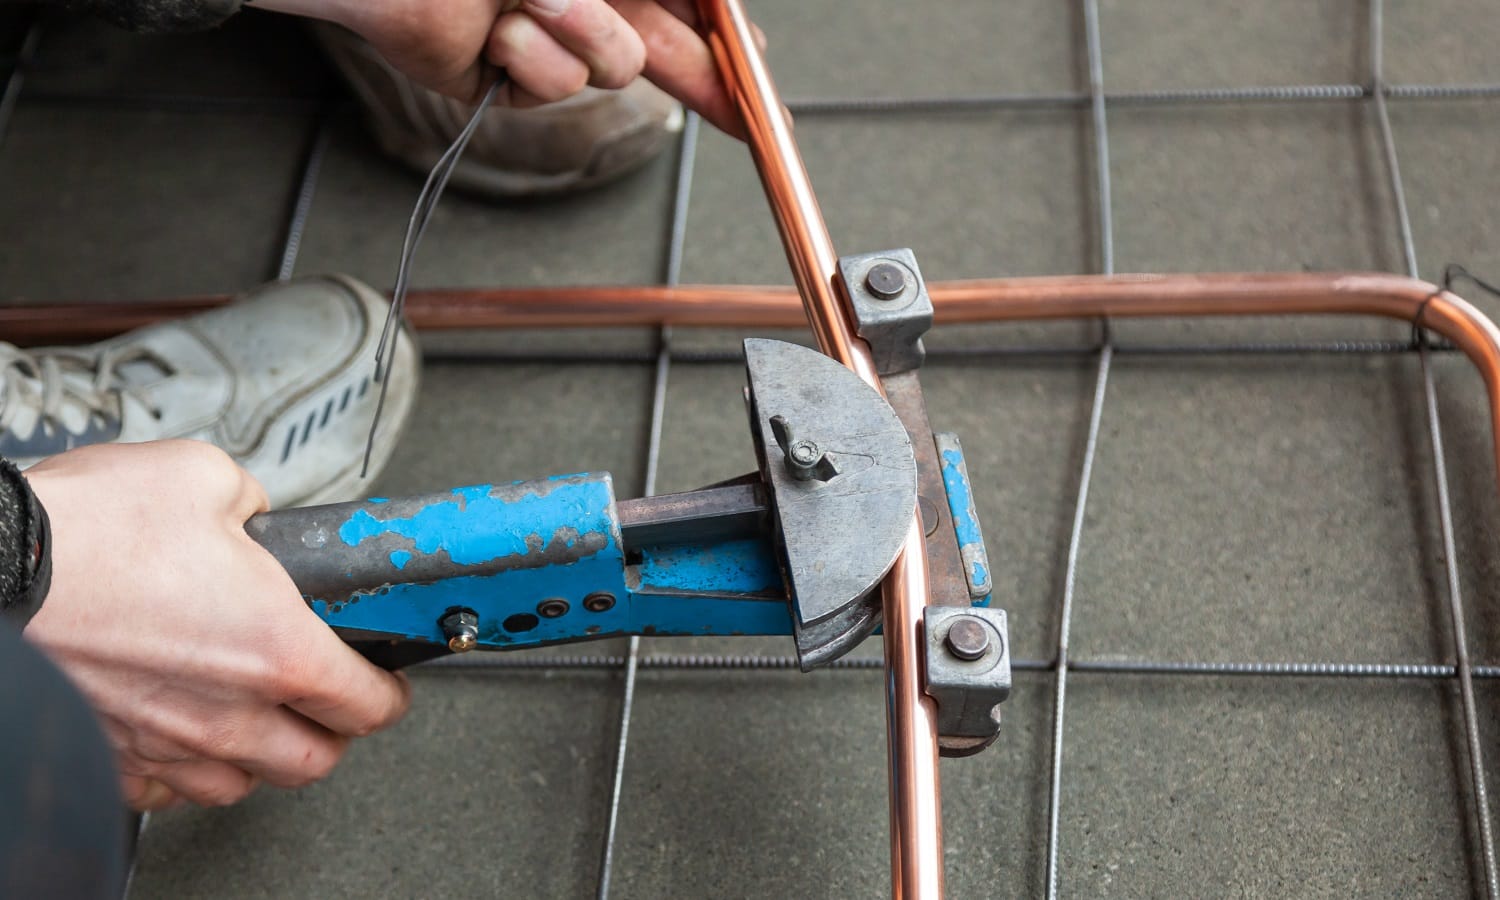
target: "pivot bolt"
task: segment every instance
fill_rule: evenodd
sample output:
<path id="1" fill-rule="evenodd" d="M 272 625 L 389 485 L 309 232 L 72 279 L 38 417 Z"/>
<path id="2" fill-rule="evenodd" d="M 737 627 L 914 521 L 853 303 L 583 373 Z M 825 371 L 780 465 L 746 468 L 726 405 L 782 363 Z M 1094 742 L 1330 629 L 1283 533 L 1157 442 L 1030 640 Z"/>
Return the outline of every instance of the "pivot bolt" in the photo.
<path id="1" fill-rule="evenodd" d="M 570 610 L 570 605 L 567 600 L 560 597 L 544 599 L 537 605 L 537 614 L 544 618 L 557 618 L 566 614 Z"/>
<path id="2" fill-rule="evenodd" d="M 962 660 L 971 661 L 979 659 L 985 655 L 990 645 L 990 629 L 975 616 L 962 616 L 954 618 L 946 634 L 945 643 L 950 653 Z"/>
<path id="3" fill-rule="evenodd" d="M 585 596 L 582 602 L 585 609 L 591 612 L 600 613 L 605 612 L 613 608 L 617 601 L 613 594 L 605 591 L 599 591 Z"/>
<path id="4" fill-rule="evenodd" d="M 868 272 L 865 279 L 865 287 L 878 298 L 888 300 L 897 299 L 906 288 L 906 277 L 902 269 L 895 264 L 882 262 L 875 265 Z"/>
<path id="5" fill-rule="evenodd" d="M 463 653 L 473 650 L 477 646 L 478 630 L 478 615 L 469 609 L 456 609 L 446 614 L 440 621 L 440 627 L 450 650 L 455 653 Z"/>

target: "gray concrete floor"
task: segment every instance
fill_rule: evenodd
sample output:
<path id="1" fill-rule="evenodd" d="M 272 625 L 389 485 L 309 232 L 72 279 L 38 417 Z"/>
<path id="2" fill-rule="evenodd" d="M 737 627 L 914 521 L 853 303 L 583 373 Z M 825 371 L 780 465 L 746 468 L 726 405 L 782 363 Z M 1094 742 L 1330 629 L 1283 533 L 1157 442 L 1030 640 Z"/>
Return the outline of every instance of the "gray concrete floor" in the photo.
<path id="1" fill-rule="evenodd" d="M 1077 659 L 1453 661 L 1420 363 L 1415 355 L 1118 356 L 1111 372 L 1078 571 L 1071 648 Z M 305 147 L 328 107 L 333 137 L 296 270 L 343 270 L 385 286 L 418 180 L 377 155 L 352 115 L 325 103 L 340 91 L 295 23 L 249 12 L 218 33 L 137 39 L 82 20 L 49 20 L 0 150 L 0 291 L 9 300 L 85 300 L 238 291 L 274 275 Z M 1449 681 L 1074 675 L 1069 680 L 1060 830 L 1062 893 L 1074 896 L 1464 896 L 1483 889 L 1458 694 Z M 328 782 L 294 793 L 263 791 L 237 808 L 157 815 L 143 841 L 135 897 L 592 896 L 604 832 L 623 682 L 614 671 L 417 673 L 415 706 L 402 726 L 360 744 Z M 881 681 L 871 672 L 774 673 L 649 670 L 638 683 L 613 878 L 615 897 L 828 897 L 884 894 L 887 878 Z M 1374 111 L 1366 101 L 1110 107 L 1117 270 L 1401 269 L 1402 249 Z M 800 116 L 797 132 L 839 248 L 847 252 L 911 245 L 930 279 L 1097 271 L 1101 244 L 1092 132 L 1086 108 Z M 925 377 L 934 424 L 962 433 L 1018 657 L 1054 657 L 1067 546 L 1098 362 L 1091 354 L 934 361 Z M 844 4 L 765 0 L 751 6 L 770 38 L 772 65 L 789 98 L 1076 92 L 1087 87 L 1080 6 L 1043 0 Z M 641 491 L 652 371 L 648 364 L 431 363 L 415 420 L 378 492 L 586 469 L 611 469 L 624 496 Z M 1354 0 L 1176 3 L 1102 0 L 1103 73 L 1109 91 L 1367 81 L 1369 8 Z M 494 206 L 450 196 L 439 210 L 418 263 L 419 284 L 652 283 L 663 271 L 675 160 L 666 157 L 621 183 L 573 199 Z M 943 765 L 949 892 L 960 897 L 1034 896 L 1044 891 L 1054 675 L 1019 673 L 1004 736 L 985 756 Z M 1500 99 L 1390 101 L 1419 265 L 1430 278 L 1449 260 L 1500 275 Z M 1476 662 L 1500 663 L 1500 524 L 1482 386 L 1461 358 L 1434 362 L 1457 520 L 1459 568 Z M 783 280 L 784 264 L 746 152 L 724 137 L 704 133 L 698 151 L 683 279 L 720 282 Z M 660 489 L 684 489 L 748 469 L 735 365 L 677 363 L 669 387 Z M 1500 18 L 1487 0 L 1390 4 L 1384 66 L 1395 82 L 1500 82 Z M 1324 319 L 1116 322 L 1121 344 L 1402 338 L 1392 323 Z M 649 350 L 651 332 L 436 336 L 428 349 L 538 346 Z M 1096 323 L 939 331 L 931 345 L 1086 345 L 1100 336 Z M 1482 681 L 1478 711 L 1494 784 L 1500 696 Z M 674 347 L 731 347 L 737 333 L 678 331 Z M 700 652 L 787 652 L 779 641 L 693 643 Z M 22 9 L 2 7 L 0 59 L 12 48 Z M 684 647 L 657 639 L 647 654 Z"/>

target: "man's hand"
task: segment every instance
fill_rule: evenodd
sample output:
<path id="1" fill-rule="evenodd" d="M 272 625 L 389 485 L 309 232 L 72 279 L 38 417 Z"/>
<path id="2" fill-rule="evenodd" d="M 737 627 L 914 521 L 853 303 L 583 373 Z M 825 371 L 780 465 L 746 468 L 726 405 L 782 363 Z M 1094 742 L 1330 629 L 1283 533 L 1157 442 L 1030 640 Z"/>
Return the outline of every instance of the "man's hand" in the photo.
<path id="1" fill-rule="evenodd" d="M 92 702 L 116 751 L 126 798 L 137 809 L 161 807 L 181 798 L 205 805 L 231 804 L 245 797 L 260 780 L 284 787 L 304 786 L 329 774 L 353 737 L 368 735 L 398 721 L 410 702 L 406 679 L 377 669 L 344 644 L 306 605 L 283 568 L 242 529 L 248 517 L 267 508 L 266 494 L 255 480 L 214 446 L 188 440 L 96 446 L 63 453 L 28 470 L 27 478 L 51 520 L 53 572 L 49 596 L 24 633 L 64 670 Z"/>
<path id="2" fill-rule="evenodd" d="M 722 86 L 708 46 L 699 31 L 694 0 L 257 0 L 258 7 L 338 22 L 364 37 L 396 67 L 426 87 L 472 103 L 478 101 L 493 79 L 496 66 L 506 68 L 511 79 L 499 101 L 526 107 L 563 99 L 589 86 L 620 89 L 641 73 L 722 130 L 743 137 L 741 122 Z"/>

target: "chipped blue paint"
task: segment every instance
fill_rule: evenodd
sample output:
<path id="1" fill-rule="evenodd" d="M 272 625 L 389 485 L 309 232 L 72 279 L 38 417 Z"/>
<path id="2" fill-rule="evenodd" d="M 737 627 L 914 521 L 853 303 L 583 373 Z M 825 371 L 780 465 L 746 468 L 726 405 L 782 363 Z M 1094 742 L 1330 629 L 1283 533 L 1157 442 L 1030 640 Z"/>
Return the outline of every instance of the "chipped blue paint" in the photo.
<path id="1" fill-rule="evenodd" d="M 601 517 L 612 502 L 612 496 L 602 496 L 595 482 L 568 475 L 546 490 L 525 491 L 520 499 L 496 497 L 493 485 L 480 485 L 455 489 L 449 493 L 452 499 L 431 503 L 408 517 L 381 519 L 366 509 L 355 510 L 338 530 L 339 539 L 352 548 L 366 540 L 393 534 L 410 540 L 415 551 L 426 556 L 443 550 L 451 561 L 459 566 L 478 565 L 509 557 L 523 557 L 558 541 L 571 548 L 580 533 L 602 524 Z"/>
<path id="2" fill-rule="evenodd" d="M 974 508 L 969 484 L 964 476 L 962 454 L 956 450 L 945 450 L 942 454 L 942 473 L 960 547 L 981 540 L 979 525 L 973 513 Z"/>
<path id="3" fill-rule="evenodd" d="M 364 594 L 312 600 L 314 608 L 330 625 L 437 643 L 443 641 L 438 622 L 454 606 L 470 608 L 480 615 L 481 645 L 499 647 L 579 638 L 592 625 L 603 631 L 621 632 L 628 623 L 628 603 L 605 613 L 587 613 L 580 604 L 584 594 L 605 589 L 624 599 L 626 592 L 623 551 L 609 474 L 567 476 L 538 482 L 518 482 L 498 489 L 485 485 L 455 489 L 408 515 L 381 519 L 365 508 L 354 511 L 337 533 L 349 547 L 381 537 L 393 537 L 408 545 L 384 554 L 398 570 L 406 570 L 419 556 L 443 553 L 453 564 L 451 577 L 423 584 L 395 583 Z M 588 623 L 543 619 L 533 631 L 511 635 L 501 624 L 518 612 L 534 613 L 540 599 L 555 596 L 569 598 L 575 611 L 588 614 Z M 480 573 L 468 567 L 490 564 Z"/>
<path id="4" fill-rule="evenodd" d="M 366 498 L 365 502 L 380 504 L 389 502 L 389 498 L 381 497 L 372 497 Z"/>
<path id="5" fill-rule="evenodd" d="M 945 440 L 951 442 L 952 447 L 941 447 L 940 467 L 960 553 L 971 568 L 969 575 L 971 584 L 982 590 L 991 584 L 989 572 L 984 562 L 987 557 L 962 454 L 955 437 L 945 435 L 939 439 L 940 446 Z M 973 605 L 986 607 L 990 604 L 991 594 L 987 591 L 983 596 L 973 601 Z"/>
<path id="6" fill-rule="evenodd" d="M 712 546 L 686 545 L 648 548 L 642 552 L 642 561 L 636 570 L 640 585 L 638 592 L 682 592 L 750 594 L 760 593 L 783 594 L 783 585 L 779 567 L 765 540 L 726 541 Z"/>
<path id="7" fill-rule="evenodd" d="M 316 613 L 337 627 L 421 642 L 444 642 L 438 622 L 449 609 L 464 607 L 478 613 L 480 648 L 507 649 L 624 634 L 791 634 L 792 622 L 771 540 L 740 540 L 682 546 L 639 547 L 639 564 L 626 566 L 609 475 L 556 475 L 545 480 L 515 483 L 497 490 L 485 484 L 453 490 L 410 514 L 382 519 L 367 507 L 353 512 L 338 534 L 350 547 L 378 537 L 396 537 L 411 548 L 389 550 L 390 563 L 403 571 L 424 553 L 447 553 L 454 563 L 451 576 L 429 583 L 391 583 L 370 591 L 311 601 Z M 568 612 L 553 619 L 534 615 L 537 602 L 548 596 L 568 599 Z M 596 591 L 609 591 L 617 600 L 609 610 L 590 612 L 582 599 Z M 538 562 L 543 534 L 572 550 Z M 604 535 L 602 549 L 592 550 L 599 534 Z M 464 567 L 489 562 L 483 571 Z"/>
<path id="8" fill-rule="evenodd" d="M 627 569 L 609 475 L 568 475 L 496 489 L 486 485 L 454 490 L 408 516 L 380 519 L 368 509 L 356 510 L 339 530 L 339 538 L 352 547 L 379 537 L 396 537 L 411 547 L 389 552 L 390 563 L 402 571 L 421 554 L 446 553 L 455 564 L 452 576 L 435 582 L 390 584 L 362 594 L 310 601 L 316 613 L 334 626 L 401 639 L 443 643 L 438 621 L 454 606 L 477 612 L 481 648 L 508 649 L 626 634 L 686 635 L 791 634 L 792 624 L 778 565 L 770 541 L 746 540 L 716 544 L 640 548 L 641 562 Z M 538 601 L 559 596 L 570 602 L 569 612 L 552 620 L 535 616 Z M 583 597 L 604 590 L 618 598 L 611 610 L 594 613 L 583 607 Z M 553 541 L 574 551 L 538 562 L 537 550 Z M 577 541 L 603 534 L 603 548 L 588 553 Z M 493 563 L 483 573 L 459 567 Z M 530 558 L 505 559 L 519 553 Z"/>

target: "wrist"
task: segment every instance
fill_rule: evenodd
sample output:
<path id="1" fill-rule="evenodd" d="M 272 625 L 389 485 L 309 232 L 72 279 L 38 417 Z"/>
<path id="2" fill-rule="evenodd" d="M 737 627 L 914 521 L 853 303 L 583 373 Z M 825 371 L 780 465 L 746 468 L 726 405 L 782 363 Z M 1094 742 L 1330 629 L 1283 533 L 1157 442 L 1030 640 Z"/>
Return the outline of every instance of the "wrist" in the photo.
<path id="1" fill-rule="evenodd" d="M 0 460 L 0 617 L 23 629 L 42 605 L 51 584 L 51 542 L 50 525 L 46 511 L 25 477 L 16 466 L 7 460 Z"/>

